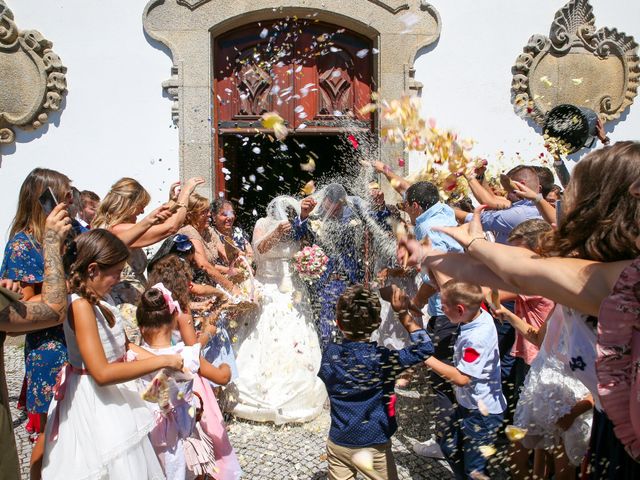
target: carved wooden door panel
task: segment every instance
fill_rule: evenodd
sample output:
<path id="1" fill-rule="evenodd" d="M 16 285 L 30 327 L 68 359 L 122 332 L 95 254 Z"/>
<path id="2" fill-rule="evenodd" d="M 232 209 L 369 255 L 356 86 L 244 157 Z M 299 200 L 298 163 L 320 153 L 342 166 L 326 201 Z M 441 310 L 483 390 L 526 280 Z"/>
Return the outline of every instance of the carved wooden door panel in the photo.
<path id="1" fill-rule="evenodd" d="M 261 130 L 260 117 L 265 112 L 276 111 L 284 118 L 288 127 L 297 131 L 326 133 L 339 131 L 342 127 L 339 120 L 349 117 L 351 121 L 349 128 L 373 129 L 372 114 L 359 112 L 360 108 L 369 102 L 373 90 L 371 40 L 332 25 L 291 19 L 249 25 L 233 31 L 216 39 L 214 55 L 214 119 L 219 134 L 244 132 L 249 133 Z"/>

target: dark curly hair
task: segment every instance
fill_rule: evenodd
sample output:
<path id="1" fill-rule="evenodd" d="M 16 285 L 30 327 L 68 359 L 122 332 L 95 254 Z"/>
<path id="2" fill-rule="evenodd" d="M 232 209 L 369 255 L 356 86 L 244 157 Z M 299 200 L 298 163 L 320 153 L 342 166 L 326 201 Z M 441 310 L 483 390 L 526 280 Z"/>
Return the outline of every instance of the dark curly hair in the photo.
<path id="1" fill-rule="evenodd" d="M 192 280 L 192 272 L 190 267 L 186 261 L 174 254 L 170 254 L 155 262 L 153 269 L 149 274 L 148 285 L 154 285 L 161 282 L 166 288 L 172 292 L 173 297 L 180 305 L 181 309 L 185 312 L 189 312 L 189 307 L 190 295 L 189 286 Z"/>
<path id="2" fill-rule="evenodd" d="M 640 234 L 640 201 L 629 193 L 630 185 L 640 177 L 640 143 L 627 141 L 602 148 L 589 154 L 577 164 L 573 170 L 571 179 L 563 197 L 562 219 L 557 229 L 546 234 L 542 243 L 542 252 L 548 256 L 570 256 L 597 261 L 608 262 L 632 259 L 636 258 L 640 253 L 635 241 Z"/>
<path id="3" fill-rule="evenodd" d="M 338 324 L 340 329 L 349 339 L 360 340 L 368 339 L 372 332 L 378 328 L 381 322 L 380 316 L 381 308 L 380 301 L 377 294 L 371 290 L 361 285 L 355 285 L 346 289 L 338 300 L 336 308 L 336 313 Z"/>

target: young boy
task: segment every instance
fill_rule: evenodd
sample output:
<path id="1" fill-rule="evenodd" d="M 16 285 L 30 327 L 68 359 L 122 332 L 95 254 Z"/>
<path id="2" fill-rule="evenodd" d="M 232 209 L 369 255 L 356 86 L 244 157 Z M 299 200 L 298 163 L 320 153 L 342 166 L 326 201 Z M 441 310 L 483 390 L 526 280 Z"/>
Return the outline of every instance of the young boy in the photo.
<path id="1" fill-rule="evenodd" d="M 391 288 L 391 306 L 410 335 L 413 344 L 401 350 L 390 350 L 370 341 L 370 334 L 380 326 L 380 301 L 375 293 L 359 284 L 347 289 L 338 301 L 336 309 L 337 325 L 345 337 L 340 343 L 330 342 L 324 352 L 318 375 L 325 384 L 330 398 L 331 414 L 331 424 L 327 446 L 330 480 L 353 480 L 358 472 L 369 480 L 398 479 L 390 439 L 396 430 L 394 385 L 396 377 L 405 369 L 422 362 L 433 353 L 433 346 L 427 333 L 414 320 L 411 313 L 409 298 L 395 286 Z"/>
<path id="2" fill-rule="evenodd" d="M 490 314 L 480 309 L 484 294 L 478 285 L 449 280 L 440 287 L 442 305 L 444 312 L 451 322 L 460 325 L 460 331 L 454 347 L 454 359 L 453 366 L 444 363 L 431 356 L 425 363 L 428 367 L 452 383 L 458 405 L 443 438 L 437 439 L 457 479 L 468 478 L 482 478 L 486 475 L 487 459 L 483 454 L 481 447 L 493 448 L 506 406 L 506 401 L 502 393 L 500 359 L 497 334 L 493 319 Z"/>

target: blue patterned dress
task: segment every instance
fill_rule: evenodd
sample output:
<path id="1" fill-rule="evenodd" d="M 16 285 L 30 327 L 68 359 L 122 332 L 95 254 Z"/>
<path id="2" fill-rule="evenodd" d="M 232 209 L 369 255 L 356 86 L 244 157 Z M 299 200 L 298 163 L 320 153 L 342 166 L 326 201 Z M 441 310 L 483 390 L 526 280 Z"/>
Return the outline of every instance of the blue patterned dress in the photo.
<path id="1" fill-rule="evenodd" d="M 27 413 L 46 414 L 53 395 L 53 390 L 58 372 L 67 360 L 67 350 L 62 325 L 26 334 L 25 351 L 26 399 Z M 6 245 L 0 274 L 0 278 L 7 278 L 27 284 L 42 284 L 44 273 L 44 260 L 42 250 L 39 244 L 24 232 L 18 232 Z"/>

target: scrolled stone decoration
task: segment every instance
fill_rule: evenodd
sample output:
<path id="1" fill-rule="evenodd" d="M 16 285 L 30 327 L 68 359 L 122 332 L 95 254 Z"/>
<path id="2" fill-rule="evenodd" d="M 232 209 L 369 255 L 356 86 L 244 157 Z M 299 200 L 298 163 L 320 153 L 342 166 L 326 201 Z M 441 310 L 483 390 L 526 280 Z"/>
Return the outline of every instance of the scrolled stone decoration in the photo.
<path id="1" fill-rule="evenodd" d="M 542 126 L 546 113 L 558 104 L 570 104 L 594 110 L 604 122 L 615 120 L 633 103 L 637 93 L 640 76 L 638 45 L 633 38 L 614 28 L 604 27 L 596 30 L 593 9 L 588 0 L 571 0 L 556 13 L 548 37 L 537 34 L 532 36 L 512 67 L 512 99 L 516 113 L 524 117 L 529 117 Z"/>
<path id="2" fill-rule="evenodd" d="M 26 129 L 38 129 L 49 120 L 50 112 L 59 110 L 67 90 L 66 77 L 66 69 L 59 57 L 52 49 L 52 43 L 44 38 L 38 31 L 33 30 L 19 31 L 15 22 L 13 14 L 4 1 L 0 0 L 0 86 L 0 144 L 9 144 L 15 142 L 15 128 Z"/>
<path id="3" fill-rule="evenodd" d="M 210 1 L 211 0 L 179 0 L 176 2 L 180 5 L 186 6 L 187 7 L 191 10 L 193 10 Z"/>

